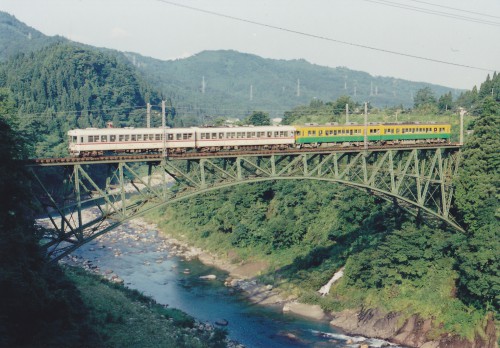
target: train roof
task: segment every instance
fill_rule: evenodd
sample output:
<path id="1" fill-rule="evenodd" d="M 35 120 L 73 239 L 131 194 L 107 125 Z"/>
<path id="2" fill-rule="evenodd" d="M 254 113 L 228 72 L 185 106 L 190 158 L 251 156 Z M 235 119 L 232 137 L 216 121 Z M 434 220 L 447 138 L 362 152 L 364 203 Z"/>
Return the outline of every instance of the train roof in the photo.
<path id="1" fill-rule="evenodd" d="M 451 125 L 450 123 L 440 122 L 394 122 L 390 123 L 374 122 L 369 122 L 367 126 L 423 126 L 446 125 Z M 359 123 L 351 122 L 347 124 L 341 124 L 335 123 L 320 125 L 322 124 L 312 124 L 296 125 L 294 126 L 300 128 L 323 127 L 350 127 L 354 126 L 359 127 L 365 127 L 364 123 Z"/>

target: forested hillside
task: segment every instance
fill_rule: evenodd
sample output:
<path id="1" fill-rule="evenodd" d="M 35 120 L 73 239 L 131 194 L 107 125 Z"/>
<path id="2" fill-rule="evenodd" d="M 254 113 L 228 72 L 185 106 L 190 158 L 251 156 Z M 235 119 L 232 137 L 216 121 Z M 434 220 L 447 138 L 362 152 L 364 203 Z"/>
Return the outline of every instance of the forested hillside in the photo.
<path id="1" fill-rule="evenodd" d="M 0 85 L 10 94 L 14 104 L 13 114 L 18 118 L 19 125 L 32 145 L 36 145 L 33 155 L 39 157 L 59 156 L 66 154 L 66 133 L 69 129 L 91 127 L 104 127 L 107 121 L 113 121 L 117 127 L 133 125 L 145 125 L 145 106 L 148 101 L 159 103 L 158 94 L 145 84 L 131 65 L 119 55 L 106 53 L 72 44 L 61 43 L 45 47 L 39 51 L 19 55 L 0 66 Z"/>
<path id="2" fill-rule="evenodd" d="M 329 101 L 334 100 L 343 95 L 347 95 L 357 102 L 369 101 L 373 106 L 382 107 L 398 105 L 411 106 L 418 90 L 428 87 L 438 96 L 451 92 L 456 96 L 457 92 L 450 88 L 419 82 L 413 82 L 394 78 L 373 76 L 363 72 L 351 70 L 344 67 L 332 68 L 315 65 L 303 60 L 274 60 L 234 51 L 205 51 L 191 57 L 172 61 L 163 61 L 141 56 L 133 53 L 126 53 L 127 57 L 143 72 L 146 78 L 160 88 L 162 92 L 173 100 L 181 114 L 187 114 L 198 118 L 204 115 L 223 115 L 241 118 L 247 115 L 253 110 L 262 110 L 270 113 L 272 117 L 282 117 L 285 111 L 299 105 L 307 104 L 314 99 Z"/>
<path id="3" fill-rule="evenodd" d="M 446 337 L 447 332 L 470 341 L 484 336 L 485 319 L 491 312 L 498 322 L 500 315 L 500 191 L 500 127 L 500 99 L 479 92 L 474 102 L 474 111 L 477 115 L 473 127 L 473 134 L 469 137 L 463 150 L 463 162 L 456 181 L 457 187 L 454 215 L 466 229 L 465 235 L 438 223 L 414 218 L 393 204 L 382 201 L 364 192 L 329 183 L 306 181 L 281 181 L 239 186 L 180 202 L 155 215 L 155 220 L 160 220 L 167 230 L 182 235 L 191 242 L 224 255 L 230 255 L 233 262 L 252 260 L 266 260 L 271 267 L 260 279 L 288 293 L 298 295 L 300 300 L 319 304 L 326 310 L 340 310 L 348 308 L 377 308 L 387 313 L 401 313 L 404 319 L 413 315 L 433 319 L 432 337 Z M 341 266 L 345 266 L 345 277 L 331 289 L 330 295 L 321 298 L 317 292 Z M 480 87 L 481 91 L 500 81 L 496 74 Z"/>
<path id="4" fill-rule="evenodd" d="M 20 53 L 24 53 L 33 52 L 52 44 L 66 41 L 66 39 L 57 36 L 55 37 L 49 37 L 19 21 L 13 16 L 7 13 L 0 11 L 0 62 L 5 61 Z"/>

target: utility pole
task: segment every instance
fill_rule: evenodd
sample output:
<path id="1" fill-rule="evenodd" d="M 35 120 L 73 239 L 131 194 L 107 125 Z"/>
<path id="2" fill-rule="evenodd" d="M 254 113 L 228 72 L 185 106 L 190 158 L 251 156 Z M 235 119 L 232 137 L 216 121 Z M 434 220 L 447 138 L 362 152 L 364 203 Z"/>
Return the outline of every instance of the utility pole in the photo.
<path id="1" fill-rule="evenodd" d="M 349 106 L 347 102 L 345 106 L 346 116 L 346 124 L 349 123 Z"/>
<path id="2" fill-rule="evenodd" d="M 151 127 L 151 105 L 148 101 L 147 106 L 147 121 L 146 119 L 147 124 L 146 127 L 149 128 Z"/>
<path id="3" fill-rule="evenodd" d="M 464 116 L 466 112 L 465 109 L 461 108 L 460 109 L 460 137 L 459 144 L 462 145 L 463 145 L 464 141 Z"/>
<path id="4" fill-rule="evenodd" d="M 368 124 L 367 107 L 367 102 L 365 102 L 364 107 L 364 122 L 365 126 L 364 139 L 364 149 L 367 150 L 368 148 Z"/>
<path id="5" fill-rule="evenodd" d="M 162 133 L 163 143 L 163 156 L 165 156 L 166 150 L 166 111 L 165 102 L 163 99 L 161 104 L 162 110 L 162 129 L 163 135 Z"/>

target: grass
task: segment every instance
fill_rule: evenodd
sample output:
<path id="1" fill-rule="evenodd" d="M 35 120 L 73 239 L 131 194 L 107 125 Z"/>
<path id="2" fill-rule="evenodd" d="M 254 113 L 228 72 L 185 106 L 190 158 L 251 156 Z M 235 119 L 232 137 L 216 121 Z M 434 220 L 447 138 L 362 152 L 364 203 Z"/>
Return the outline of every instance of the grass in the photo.
<path id="1" fill-rule="evenodd" d="M 134 290 L 127 289 L 121 285 L 113 284 L 98 276 L 90 274 L 77 268 L 65 267 L 64 269 L 67 276 L 76 286 L 85 305 L 89 310 L 91 324 L 103 343 L 102 347 L 225 347 L 225 331 L 219 329 L 205 330 L 191 317 L 179 310 L 166 308 L 156 303 L 151 299 Z"/>

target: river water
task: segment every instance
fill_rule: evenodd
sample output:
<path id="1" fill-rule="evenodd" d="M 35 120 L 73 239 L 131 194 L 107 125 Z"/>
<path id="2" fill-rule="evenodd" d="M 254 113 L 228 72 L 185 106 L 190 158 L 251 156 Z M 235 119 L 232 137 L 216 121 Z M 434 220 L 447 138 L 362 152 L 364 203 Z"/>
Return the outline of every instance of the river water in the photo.
<path id="1" fill-rule="evenodd" d="M 176 246 L 172 245 L 154 229 L 137 227 L 133 224 L 125 224 L 74 251 L 64 262 L 77 264 L 109 278 L 118 277 L 122 279 L 127 287 L 139 290 L 159 303 L 183 310 L 200 321 L 214 323 L 219 320 L 224 319 L 228 321 L 227 330 L 230 338 L 250 347 L 358 347 L 359 342 L 366 342 L 372 347 L 379 347 L 386 342 L 378 340 L 345 336 L 331 327 L 327 321 L 313 321 L 289 314 L 283 314 L 281 308 L 255 305 L 247 300 L 241 292 L 223 285 L 228 273 L 205 265 L 196 259 L 188 261 L 174 251 Z M 203 280 L 198 277 L 210 274 L 216 275 L 216 280 Z M 349 338 L 354 344 L 347 344 Z"/>

